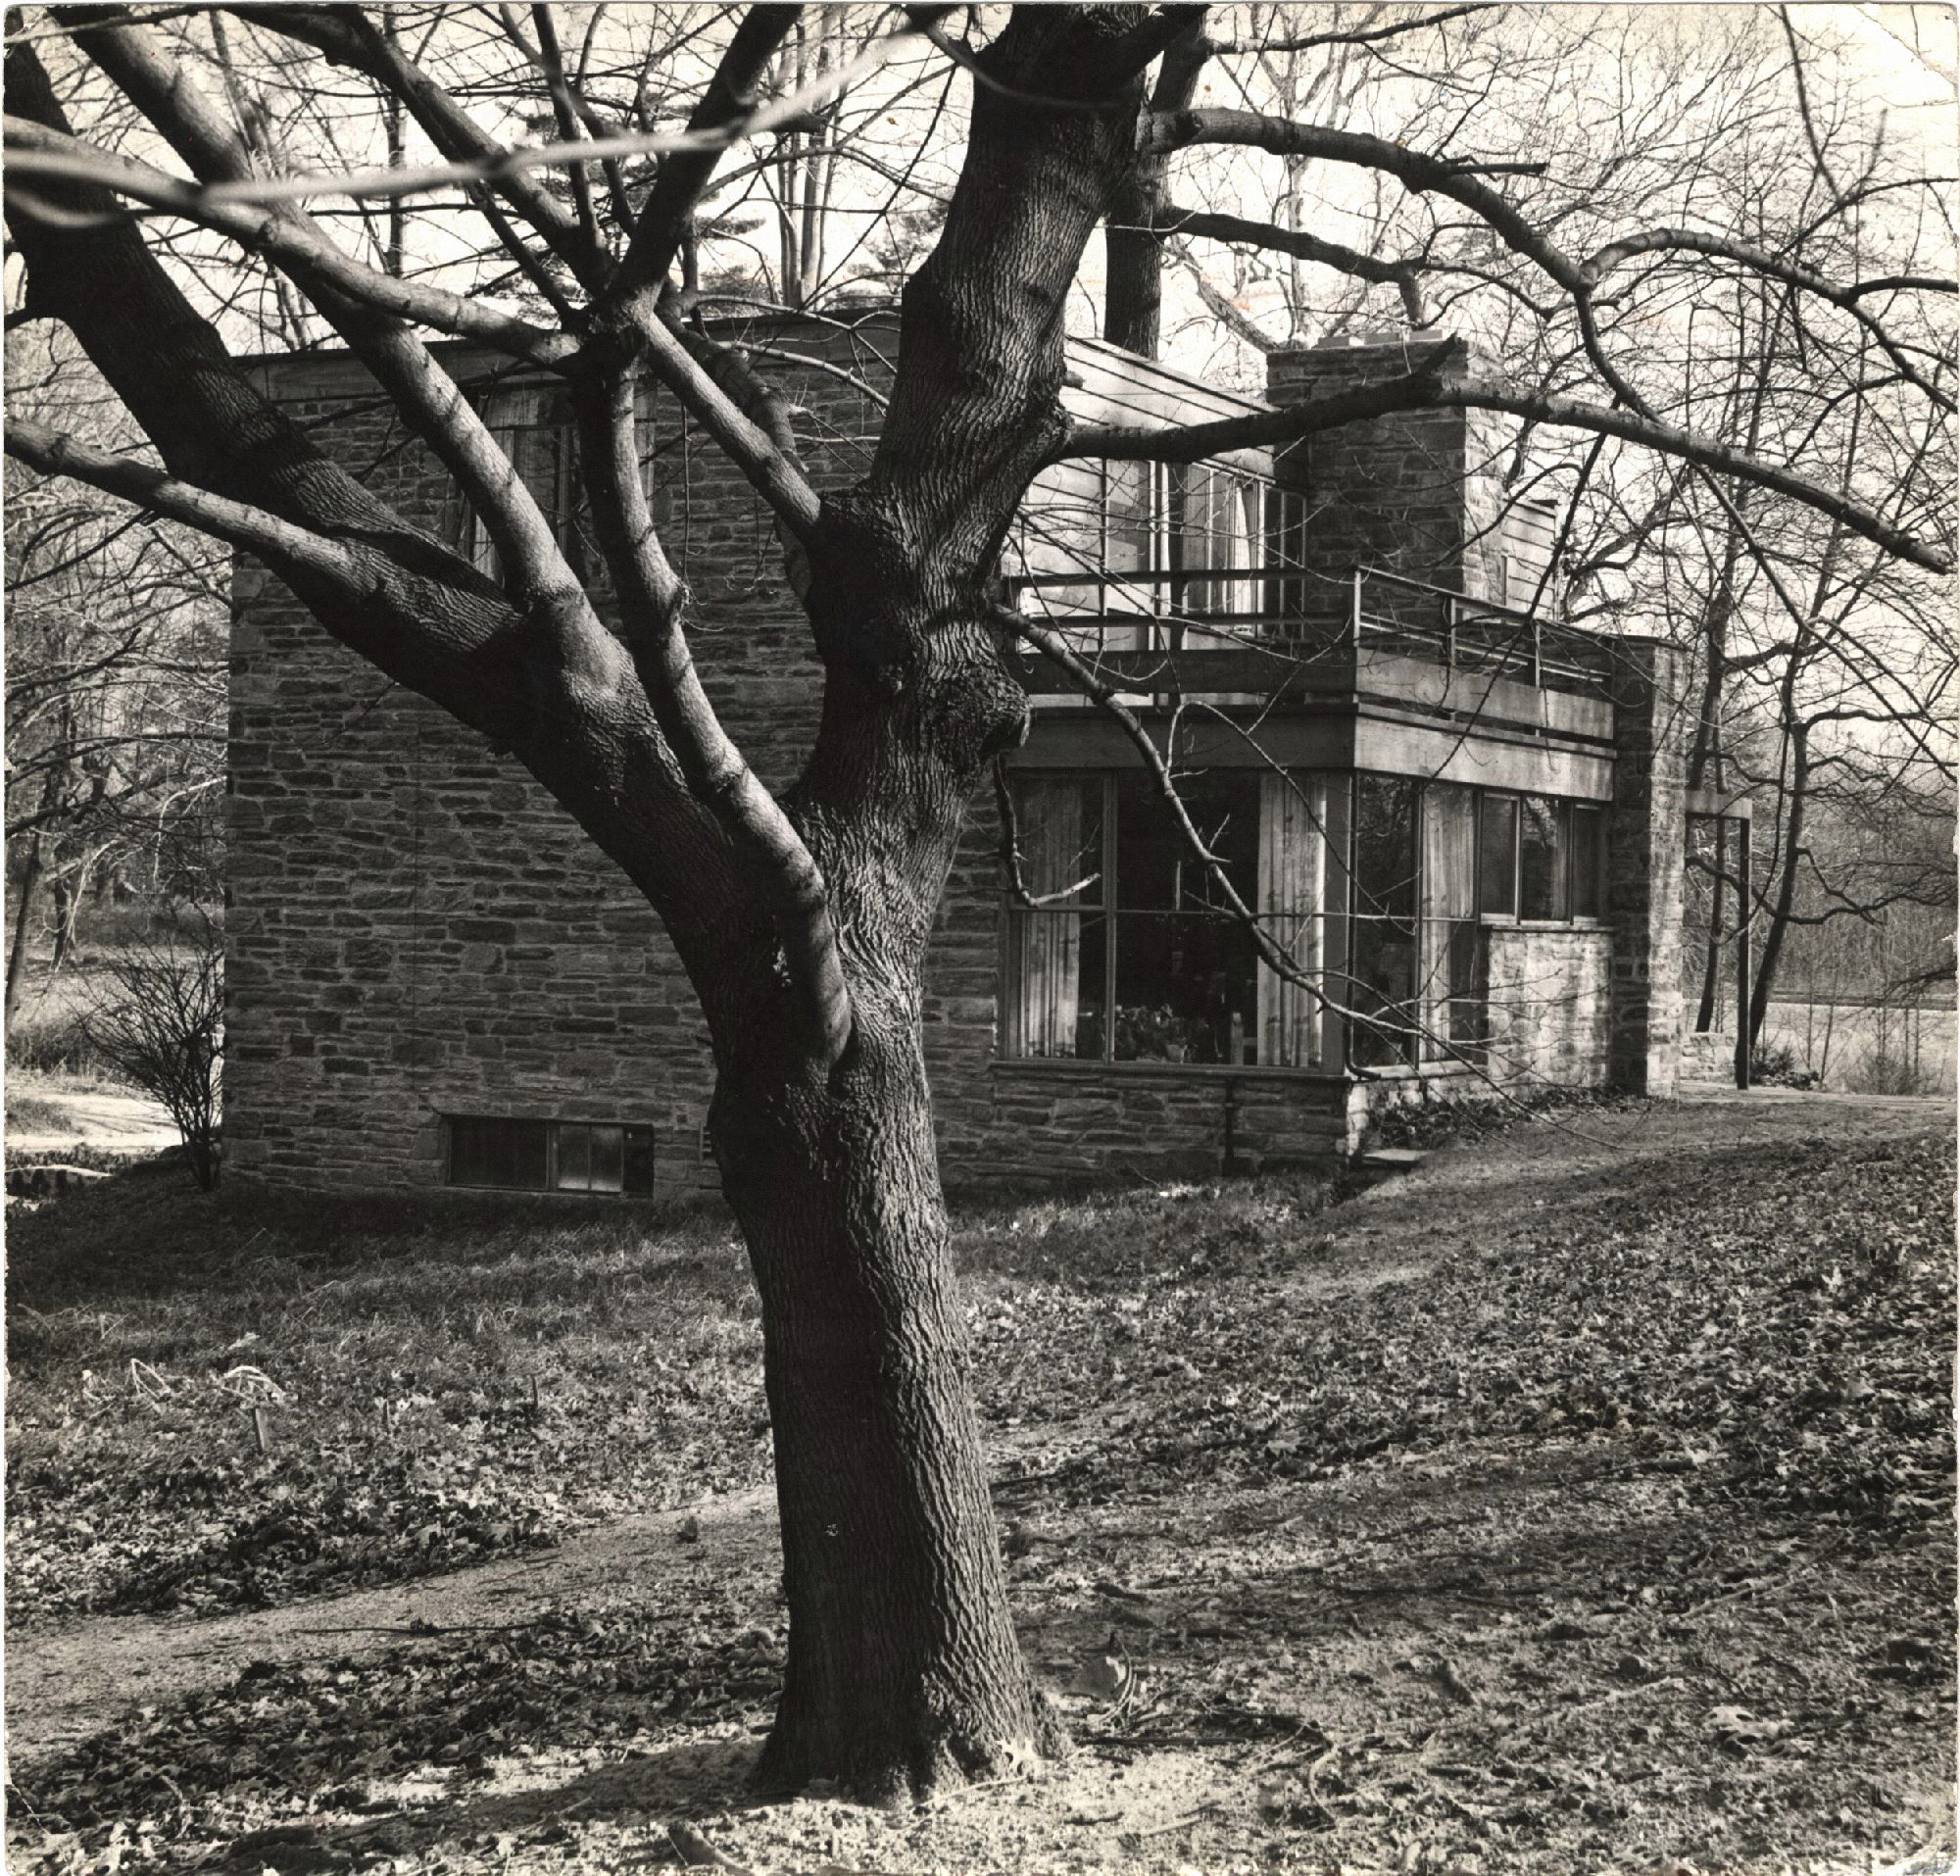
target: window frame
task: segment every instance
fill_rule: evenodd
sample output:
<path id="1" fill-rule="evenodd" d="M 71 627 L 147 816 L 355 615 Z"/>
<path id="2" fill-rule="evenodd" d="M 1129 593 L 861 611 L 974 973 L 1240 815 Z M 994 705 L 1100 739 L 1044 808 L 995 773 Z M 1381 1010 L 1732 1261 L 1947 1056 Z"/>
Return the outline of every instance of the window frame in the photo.
<path id="1" fill-rule="evenodd" d="M 550 1197 L 572 1196 L 586 1199 L 640 1200 L 654 1196 L 659 1181 L 658 1130 L 647 1122 L 622 1120 L 567 1120 L 531 1115 L 456 1112 L 442 1115 L 443 1188 L 458 1191 L 518 1193 Z M 544 1154 L 544 1180 L 540 1185 L 458 1179 L 457 1174 L 457 1129 L 459 1125 L 486 1124 L 541 1129 Z M 617 1188 L 561 1184 L 561 1140 L 565 1130 L 590 1133 L 603 1128 L 620 1130 L 621 1185 Z M 644 1183 L 635 1182 L 633 1170 L 637 1156 L 643 1156 Z"/>
<path id="2" fill-rule="evenodd" d="M 1436 786 L 1465 791 L 1475 804 L 1475 917 L 1451 921 L 1477 930 L 1603 929 L 1608 925 L 1610 802 L 1370 770 L 1322 768 L 1289 771 L 1346 783 L 1348 795 L 1338 846 L 1326 861 L 1330 879 L 1337 870 L 1344 880 L 1339 911 L 1325 909 L 1316 915 L 1342 928 L 1341 953 L 1351 963 L 1358 955 L 1358 920 L 1394 918 L 1390 913 L 1369 913 L 1357 904 L 1361 814 L 1355 806 L 1364 777 L 1405 782 L 1412 788 L 1413 910 L 1408 917 L 1422 946 L 1428 887 L 1423 835 L 1429 791 Z M 1121 920 L 1127 914 L 1151 915 L 1152 908 L 1124 907 L 1120 874 L 1120 778 L 1144 776 L 1147 770 L 1126 766 L 1020 769 L 1017 778 L 1098 785 L 1101 848 L 1096 903 L 1068 909 L 1102 920 L 1100 1002 L 1104 1013 L 1100 1054 L 1006 1054 L 1007 1009 L 1016 989 L 1012 973 L 1014 919 L 1030 910 L 1016 903 L 1009 882 L 1003 880 L 997 941 L 995 1062 L 1076 1070 L 1170 1069 L 1202 1074 L 1247 1073 L 1321 1076 L 1350 1073 L 1355 1067 L 1352 1021 L 1339 1021 L 1340 1047 L 1316 1064 L 1252 1061 L 1186 1062 L 1117 1056 L 1117 997 Z M 1562 915 L 1531 918 L 1522 914 L 1522 829 L 1525 800 L 1549 803 L 1554 813 L 1563 883 Z M 1492 858 L 1486 837 L 1488 803 L 1509 803 L 1510 911 L 1486 911 L 1485 898 Z M 1596 829 L 1594 891 L 1597 912 L 1577 911 L 1574 827 L 1578 815 L 1591 815 Z M 1419 1071 L 1450 1059 L 1424 1050 L 1411 1061 L 1370 1064 L 1370 1073 Z M 1260 773 L 1255 765 L 1225 764 L 1205 772 Z M 1254 881 L 1252 904 L 1260 904 L 1262 881 Z"/>
<path id="3" fill-rule="evenodd" d="M 1067 580 L 1053 592 L 1094 589 L 1094 610 L 1083 618 L 1131 617 L 1111 611 L 1111 595 L 1130 598 L 1138 624 L 1165 637 L 1165 646 L 1136 649 L 1178 649 L 1186 632 L 1288 634 L 1306 615 L 1308 492 L 1270 469 L 1253 469 L 1220 456 L 1184 464 L 1102 462 L 1097 470 L 1093 522 L 1069 551 L 1084 563 L 1039 577 Z M 1232 497 L 1253 539 L 1250 566 L 1217 568 L 1215 577 L 1180 582 L 1167 575 L 1212 570 L 1212 556 L 1187 563 L 1193 538 L 1211 541 L 1216 497 L 1191 505 L 1200 478 L 1230 478 Z M 1111 549 L 1119 535 L 1139 566 L 1118 568 L 1111 565 Z M 1019 534 L 1012 557 L 1028 572 L 1028 542 Z M 1054 617 L 1066 629 L 1072 614 L 1061 609 Z M 1115 513 L 1117 497 L 1139 512 Z M 1204 596 L 1201 606 L 1190 603 L 1194 590 Z"/>

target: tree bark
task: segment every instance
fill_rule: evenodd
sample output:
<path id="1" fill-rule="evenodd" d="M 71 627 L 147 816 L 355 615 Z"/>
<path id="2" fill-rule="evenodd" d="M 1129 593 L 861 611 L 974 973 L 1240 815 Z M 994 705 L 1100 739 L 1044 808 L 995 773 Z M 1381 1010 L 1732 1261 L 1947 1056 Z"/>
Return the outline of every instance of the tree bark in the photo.
<path id="1" fill-rule="evenodd" d="M 915 1011 L 859 992 L 858 1025 L 847 1060 L 831 1074 L 737 1069 L 722 1076 L 711 1115 L 725 1191 L 742 1224 L 760 1297 L 790 1628 L 784 1694 L 757 1776 L 766 1790 L 795 1790 L 821 1776 L 873 1802 L 924 1794 L 941 1783 L 991 1774 L 1049 1751 L 1058 1731 L 1027 1673 L 1013 1630 L 969 1388 L 967 1345 L 951 1266 Z"/>
<path id="2" fill-rule="evenodd" d="M 30 920 L 40 879 L 42 836 L 37 832 L 29 835 L 20 882 L 12 895 L 13 929 L 10 942 L 4 991 L 4 1033 L 11 1038 L 24 987 Z"/>

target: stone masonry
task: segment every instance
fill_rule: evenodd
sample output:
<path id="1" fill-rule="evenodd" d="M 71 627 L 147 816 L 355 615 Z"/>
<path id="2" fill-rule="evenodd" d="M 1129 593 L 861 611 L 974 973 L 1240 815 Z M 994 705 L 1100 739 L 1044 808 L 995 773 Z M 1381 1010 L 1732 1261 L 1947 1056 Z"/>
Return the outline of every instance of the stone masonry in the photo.
<path id="1" fill-rule="evenodd" d="M 666 1188 L 713 1183 L 701 1135 L 712 1078 L 704 1026 L 685 977 L 645 902 L 526 773 L 441 713 L 331 644 L 283 586 L 244 561 L 234 576 L 228 822 L 226 1176 L 298 1187 L 441 1185 L 446 1118 L 466 1115 L 625 1122 L 654 1129 L 656 1179 Z M 1080 1061 L 1000 1061 L 995 1051 L 1003 907 L 994 806 L 983 791 L 955 861 L 928 961 L 923 1025 L 949 1183 L 1192 1176 L 1334 1161 L 1357 1146 L 1371 1095 L 1342 1075 Z M 1491 941 L 1492 982 L 1516 986 L 1513 1043 L 1549 1079 L 1583 1081 L 1613 1073 L 1658 1091 L 1680 1023 L 1659 987 L 1679 984 L 1664 952 L 1680 875 L 1679 736 L 1652 695 L 1672 682 L 1659 648 L 1622 675 L 1620 780 L 1613 813 L 1613 928 L 1507 934 Z M 793 779 L 813 737 L 822 675 L 782 576 L 772 529 L 747 484 L 656 400 L 657 513 L 695 597 L 697 661 L 729 731 L 772 787 Z M 1413 576 L 1489 593 L 1478 520 L 1498 499 L 1464 475 L 1482 448 L 1460 414 L 1438 412 L 1314 441 L 1310 469 L 1321 564 L 1385 557 Z M 445 476 L 345 356 L 319 354 L 261 362 L 262 382 L 332 453 L 411 518 L 455 537 L 460 520 Z M 1260 407 L 1092 344 L 1075 354 L 1078 414 L 1198 421 Z M 831 487 L 861 472 L 877 413 L 863 393 L 825 370 L 791 369 L 787 384 L 814 480 Z M 800 327 L 794 347 L 877 380 L 889 371 L 893 326 L 871 318 L 851 330 Z M 1353 381 L 1360 354 L 1315 351 L 1273 360 L 1276 398 Z"/>

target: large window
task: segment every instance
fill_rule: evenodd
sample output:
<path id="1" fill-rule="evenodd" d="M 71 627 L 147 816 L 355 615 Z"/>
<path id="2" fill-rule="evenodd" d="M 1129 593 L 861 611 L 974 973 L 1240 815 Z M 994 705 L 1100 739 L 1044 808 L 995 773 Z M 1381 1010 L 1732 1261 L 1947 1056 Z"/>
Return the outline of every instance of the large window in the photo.
<path id="1" fill-rule="evenodd" d="M 645 1196 L 654 1190 L 654 1129 L 642 1125 L 553 1121 L 523 1118 L 454 1116 L 448 1120 L 447 1183 L 456 1186 L 536 1191 L 570 1191 Z"/>
<path id="2" fill-rule="evenodd" d="M 1093 775 L 1021 775 L 1013 791 L 1021 893 L 1008 896 L 1001 1046 L 1007 1057 L 1319 1068 L 1379 1067 L 1455 1059 L 1486 1041 L 1487 942 L 1493 924 L 1597 918 L 1604 907 L 1604 807 L 1382 774 L 1333 775 L 1224 768 L 1179 777 L 1182 806 L 1225 881 L 1199 861 L 1153 781 L 1140 771 Z M 1291 963 L 1274 969 L 1224 890 L 1226 883 Z"/>
<path id="3" fill-rule="evenodd" d="M 1317 1065 L 1319 1001 L 1289 973 L 1269 968 L 1213 871 L 1199 861 L 1152 779 L 1139 772 L 1098 776 L 1025 777 L 1014 790 L 1021 880 L 1028 902 L 1009 905 L 1003 1044 L 1007 1056 L 1225 1064 Z M 1325 785 L 1318 777 L 1224 769 L 1180 778 L 1181 804 L 1230 887 L 1303 974 L 1319 970 L 1324 936 Z"/>
<path id="4" fill-rule="evenodd" d="M 1144 649 L 1177 642 L 1189 627 L 1211 624 L 1247 629 L 1297 617 L 1303 603 L 1302 575 L 1290 575 L 1304 557 L 1305 497 L 1258 473 L 1221 462 L 1179 465 L 1110 462 L 1070 475 L 1067 485 L 1045 491 L 1022 524 L 1019 558 L 1033 583 L 1023 603 L 1031 611 L 1138 621 L 1104 629 L 1102 649 Z"/>
<path id="5" fill-rule="evenodd" d="M 1487 793 L 1483 797 L 1479 903 L 1483 913 L 1531 921 L 1562 922 L 1601 917 L 1605 909 L 1605 826 L 1603 806 L 1549 797 Z"/>

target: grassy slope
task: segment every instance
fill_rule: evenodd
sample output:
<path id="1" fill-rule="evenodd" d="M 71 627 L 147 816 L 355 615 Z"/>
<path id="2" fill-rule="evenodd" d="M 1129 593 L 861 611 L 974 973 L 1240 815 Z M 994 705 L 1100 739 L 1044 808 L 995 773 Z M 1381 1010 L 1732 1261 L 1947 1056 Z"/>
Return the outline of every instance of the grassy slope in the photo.
<path id="1" fill-rule="evenodd" d="M 1186 1753 L 1211 1796 L 1171 1833 L 1091 1826 L 1105 1799 L 1077 1796 L 976 1837 L 978 1810 L 896 1837 L 874 1821 L 825 1818 L 840 1854 L 883 1868 L 966 1867 L 1030 1853 L 1136 1865 L 1261 1859 L 1558 1870 L 1693 1853 L 1705 1868 L 1775 1868 L 1780 1857 L 1913 1848 L 1942 1776 L 1950 1652 L 1951 1139 L 1922 1112 L 1857 1123 L 1826 1111 L 1691 1110 L 1662 1131 L 1636 1114 L 1598 1116 L 1612 1152 L 1538 1125 L 1347 1207 L 1298 1182 L 975 1211 L 961 1222 L 983 1412 L 1000 1442 L 1016 1597 L 1031 1651 L 1059 1683 L 1117 1627 L 1138 1671 L 1126 1701 L 1077 1717 L 1111 1780 Z M 46 1210 L 12 1230 L 12 1610 L 224 1604 L 394 1576 L 532 1542 L 627 1504 L 675 1503 L 764 1475 L 756 1330 L 737 1247 L 714 1219 L 218 1202 L 140 1175 Z M 600 1805 L 613 1835 L 552 1837 L 553 1790 L 511 1843 L 471 1847 L 459 1793 L 517 1755 L 576 1753 L 587 1781 L 629 1753 L 669 1758 L 765 1714 L 777 1643 L 768 1557 L 714 1587 L 689 1572 L 522 1636 L 439 1636 L 359 1672 L 267 1675 L 35 1770 L 20 1800 L 47 1826 L 51 1867 L 145 1821 L 161 1861 L 296 1809 L 331 1823 L 389 1777 L 463 1781 L 398 1848 L 413 1866 L 497 1867 L 515 1852 L 625 1867 L 639 1800 Z M 807 1809 L 727 1813 L 725 1780 L 671 1802 L 758 1861 L 814 1857 Z M 277 1386 L 271 1454 L 253 1454 L 245 1397 Z"/>

